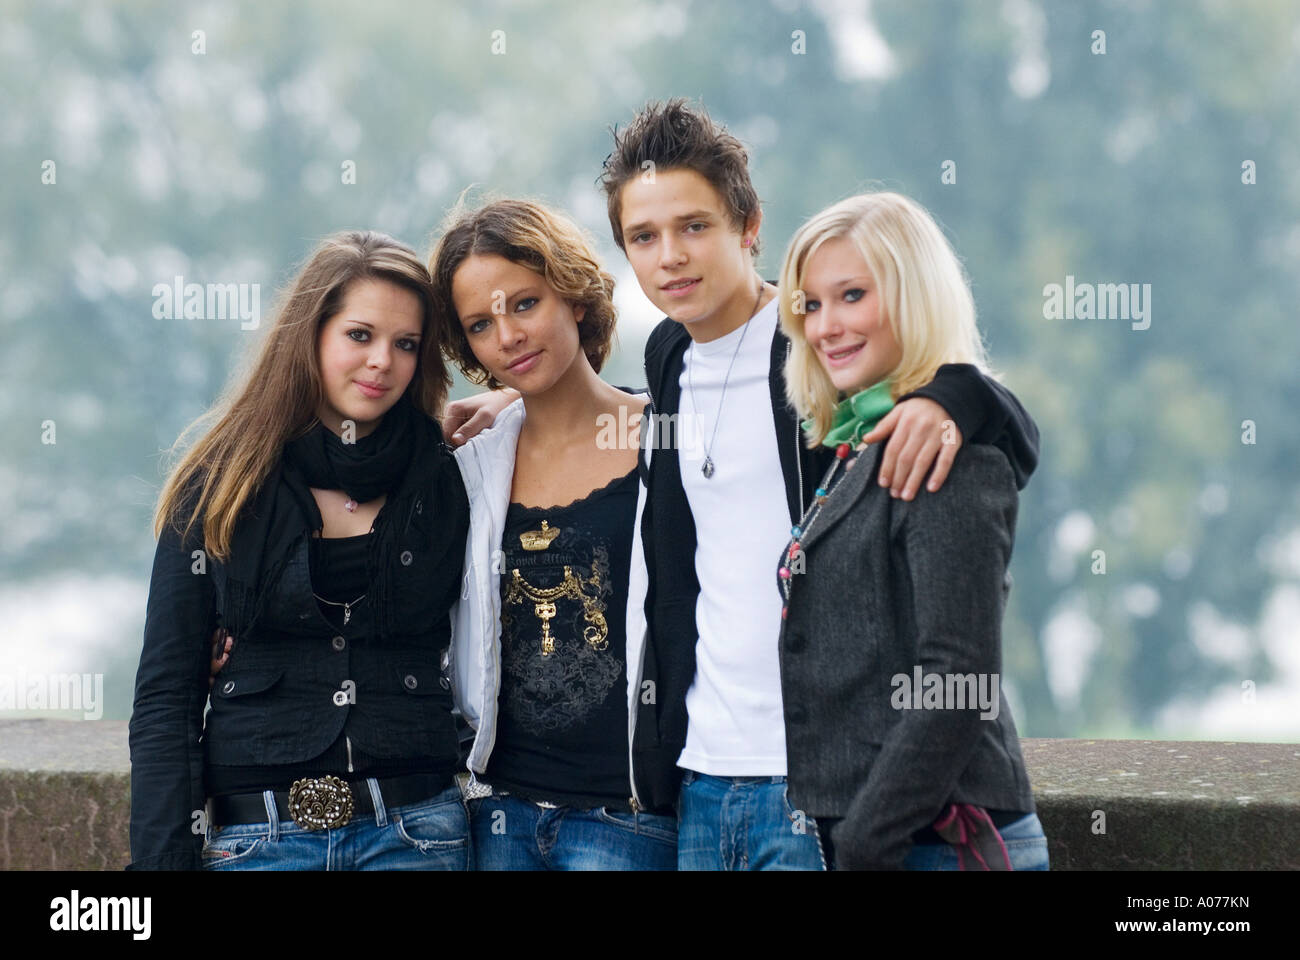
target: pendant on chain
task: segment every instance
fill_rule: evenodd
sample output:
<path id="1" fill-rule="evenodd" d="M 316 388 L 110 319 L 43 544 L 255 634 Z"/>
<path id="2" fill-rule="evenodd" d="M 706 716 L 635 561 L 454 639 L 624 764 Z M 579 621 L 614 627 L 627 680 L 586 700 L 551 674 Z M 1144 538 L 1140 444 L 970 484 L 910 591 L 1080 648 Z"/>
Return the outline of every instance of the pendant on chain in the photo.
<path id="1" fill-rule="evenodd" d="M 710 457 L 706 457 L 706 458 L 702 468 L 703 475 L 706 479 L 711 478 L 715 470 L 713 462 Z"/>

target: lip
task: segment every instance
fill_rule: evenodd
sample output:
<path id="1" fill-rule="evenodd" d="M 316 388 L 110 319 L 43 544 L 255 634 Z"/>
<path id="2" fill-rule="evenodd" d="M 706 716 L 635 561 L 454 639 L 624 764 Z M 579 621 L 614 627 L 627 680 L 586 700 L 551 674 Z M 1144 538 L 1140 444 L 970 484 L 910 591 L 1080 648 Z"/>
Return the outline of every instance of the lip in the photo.
<path id="1" fill-rule="evenodd" d="M 666 296 L 675 298 L 687 296 L 697 288 L 701 281 L 701 278 L 680 278 L 671 282 L 674 284 L 682 283 L 683 285 L 679 287 L 672 287 L 665 285 L 660 287 L 660 291 Z"/>
<path id="2" fill-rule="evenodd" d="M 354 382 L 362 394 L 368 398 L 372 399 L 376 399 L 382 396 L 389 391 L 391 387 L 380 384 L 356 380 Z"/>
<path id="3" fill-rule="evenodd" d="M 513 373 L 517 374 L 526 372 L 534 367 L 537 363 L 537 359 L 542 351 L 538 350 L 527 354 L 512 362 L 508 365 L 506 369 Z"/>
<path id="4" fill-rule="evenodd" d="M 837 347 L 834 351 L 822 350 L 822 354 L 828 366 L 832 368 L 839 368 L 850 364 L 859 356 L 866 345 L 866 341 L 853 347 Z M 842 354 L 838 358 L 832 354 Z"/>

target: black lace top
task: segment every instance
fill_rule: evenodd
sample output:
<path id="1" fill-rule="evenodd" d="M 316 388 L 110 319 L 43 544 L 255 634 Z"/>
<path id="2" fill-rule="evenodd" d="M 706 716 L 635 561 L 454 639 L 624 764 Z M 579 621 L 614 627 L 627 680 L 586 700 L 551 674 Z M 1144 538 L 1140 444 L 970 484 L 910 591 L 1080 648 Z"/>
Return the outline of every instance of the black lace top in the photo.
<path id="1" fill-rule="evenodd" d="M 485 778 L 497 789 L 533 799 L 580 807 L 609 806 L 626 808 L 630 797 L 626 651 L 626 611 L 631 548 L 638 492 L 636 469 L 564 507 L 530 508 L 513 502 L 508 509 L 503 542 L 502 611 L 502 667 L 497 736 Z"/>

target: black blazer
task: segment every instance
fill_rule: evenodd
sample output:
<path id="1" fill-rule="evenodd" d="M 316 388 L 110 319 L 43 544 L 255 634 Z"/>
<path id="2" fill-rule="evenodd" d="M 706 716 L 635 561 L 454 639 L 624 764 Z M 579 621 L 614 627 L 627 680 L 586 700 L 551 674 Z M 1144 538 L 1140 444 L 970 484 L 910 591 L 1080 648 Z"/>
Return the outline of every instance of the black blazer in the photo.
<path id="1" fill-rule="evenodd" d="M 376 640 L 369 604 L 359 604 L 346 627 L 335 628 L 321 613 L 311 589 L 306 532 L 296 541 L 291 558 L 251 636 L 239 637 L 211 693 L 211 709 L 206 716 L 211 635 L 216 626 L 220 565 L 209 562 L 203 570 L 193 554 L 203 546 L 198 523 L 185 543 L 170 526 L 160 537 L 155 554 L 130 732 L 132 770 L 131 869 L 199 869 L 203 836 L 201 815 L 207 798 L 203 776 L 206 764 L 250 767 L 299 764 L 317 758 L 344 734 L 368 756 L 381 759 L 436 759 L 453 768 L 459 754 L 450 691 L 441 675 L 440 657 L 450 638 L 450 609 L 460 592 L 465 540 L 468 532 L 468 501 L 459 470 L 444 450 L 432 488 L 420 498 L 398 541 L 402 559 L 391 595 L 406 629 L 383 644 Z M 352 695 L 336 701 L 347 680 L 353 682 Z"/>
<path id="2" fill-rule="evenodd" d="M 1014 722 L 1001 689 L 1001 630 L 1017 512 L 1016 480 L 1004 455 L 987 445 L 963 446 L 942 489 L 903 502 L 878 485 L 880 445 L 868 447 L 835 487 L 801 541 L 803 564 L 791 563 L 791 591 L 779 645 L 787 740 L 788 786 L 790 803 L 814 817 L 843 818 L 831 833 L 838 863 L 849 868 L 898 868 L 910 850 L 912 834 L 931 824 L 947 803 L 967 803 L 1000 810 L 1033 812 L 1034 805 Z M 931 699 L 921 696 L 931 675 L 943 678 L 945 696 Z M 977 686 L 953 684 L 949 701 L 947 678 L 973 678 Z M 978 705 L 979 682 L 991 696 Z M 923 684 L 914 684 L 919 666 Z"/>

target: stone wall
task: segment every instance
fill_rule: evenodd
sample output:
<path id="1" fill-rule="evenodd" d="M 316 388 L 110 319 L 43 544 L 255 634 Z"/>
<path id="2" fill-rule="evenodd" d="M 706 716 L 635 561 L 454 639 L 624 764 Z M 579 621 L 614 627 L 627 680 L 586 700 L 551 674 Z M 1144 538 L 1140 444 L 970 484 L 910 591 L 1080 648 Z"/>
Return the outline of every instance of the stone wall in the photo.
<path id="1" fill-rule="evenodd" d="M 1052 869 L 1223 870 L 1300 869 L 1300 745 L 1262 743 L 1025 739 L 1021 743 L 1041 819 L 1050 842 Z M 120 870 L 129 859 L 129 760 L 125 722 L 0 719 L 0 869 Z"/>

